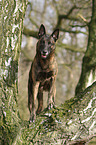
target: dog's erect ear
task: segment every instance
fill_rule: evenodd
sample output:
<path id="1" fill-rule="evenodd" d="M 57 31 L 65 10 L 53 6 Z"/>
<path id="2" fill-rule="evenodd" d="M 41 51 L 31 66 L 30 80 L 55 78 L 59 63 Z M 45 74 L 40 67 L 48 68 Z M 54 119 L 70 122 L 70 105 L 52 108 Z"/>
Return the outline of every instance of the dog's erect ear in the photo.
<path id="1" fill-rule="evenodd" d="M 59 29 L 56 29 L 51 35 L 54 39 L 55 43 L 56 42 L 59 36 Z"/>
<path id="2" fill-rule="evenodd" d="M 38 35 L 40 39 L 43 35 L 47 34 L 46 33 L 45 26 L 42 24 L 41 24 Z"/>

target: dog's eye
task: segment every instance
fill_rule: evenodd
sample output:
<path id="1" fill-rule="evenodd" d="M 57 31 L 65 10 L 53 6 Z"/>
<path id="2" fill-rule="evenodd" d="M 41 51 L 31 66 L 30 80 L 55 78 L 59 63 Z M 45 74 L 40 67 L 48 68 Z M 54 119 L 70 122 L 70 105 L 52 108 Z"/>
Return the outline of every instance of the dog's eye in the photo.
<path id="1" fill-rule="evenodd" d="M 48 45 L 52 44 L 50 43 L 52 42 L 48 42 Z"/>
<path id="2" fill-rule="evenodd" d="M 45 44 L 45 41 L 43 39 L 42 44 Z"/>

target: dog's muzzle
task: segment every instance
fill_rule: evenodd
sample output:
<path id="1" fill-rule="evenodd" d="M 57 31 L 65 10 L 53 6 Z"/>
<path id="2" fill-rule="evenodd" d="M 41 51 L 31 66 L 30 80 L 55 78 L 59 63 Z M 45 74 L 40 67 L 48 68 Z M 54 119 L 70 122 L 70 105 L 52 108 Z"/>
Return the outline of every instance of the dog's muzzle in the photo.
<path id="1" fill-rule="evenodd" d="M 41 57 L 44 59 L 46 59 L 48 55 L 48 51 L 45 51 L 45 50 L 41 52 Z"/>

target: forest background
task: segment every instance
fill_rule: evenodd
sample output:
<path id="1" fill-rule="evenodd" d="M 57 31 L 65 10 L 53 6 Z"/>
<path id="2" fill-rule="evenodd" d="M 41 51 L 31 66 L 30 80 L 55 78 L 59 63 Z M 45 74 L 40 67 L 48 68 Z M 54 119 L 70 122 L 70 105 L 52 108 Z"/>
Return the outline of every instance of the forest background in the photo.
<path id="1" fill-rule="evenodd" d="M 44 0 L 40 1 L 41 0 L 34 0 L 32 1 L 28 1 L 28 4 L 24 20 L 24 27 L 22 39 L 21 49 L 21 53 L 19 63 L 19 73 L 18 77 L 19 81 L 19 95 L 20 95 L 18 99 L 19 106 L 22 118 L 27 119 L 29 118 L 28 114 L 29 114 L 27 102 L 28 90 L 27 92 L 28 86 L 28 77 L 31 64 L 34 57 L 36 53 L 36 45 L 38 36 L 38 32 L 39 28 L 42 23 L 45 25 L 47 33 L 51 34 L 54 29 L 59 28 L 60 30 L 60 34 L 59 39 L 56 45 L 56 58 L 58 65 L 58 73 L 56 81 L 56 96 L 55 101 L 57 106 L 61 104 L 65 102 L 64 101 L 69 99 L 75 95 L 75 89 L 79 80 L 82 68 L 82 60 L 84 55 L 87 48 L 88 36 L 88 23 L 90 22 L 92 14 L 92 1 L 88 0 L 82 1 L 77 0 L 77 1 L 72 0 L 66 1 L 68 0 L 61 1 L 63 0 L 56 0 L 58 1 L 52 0 L 48 1 Z M 88 76 L 87 80 L 86 87 L 83 88 L 83 90 L 87 87 L 91 85 L 95 80 L 95 77 L 93 80 L 92 74 L 91 72 Z M 44 99 L 45 105 L 43 106 L 46 106 L 47 98 L 46 93 Z"/>

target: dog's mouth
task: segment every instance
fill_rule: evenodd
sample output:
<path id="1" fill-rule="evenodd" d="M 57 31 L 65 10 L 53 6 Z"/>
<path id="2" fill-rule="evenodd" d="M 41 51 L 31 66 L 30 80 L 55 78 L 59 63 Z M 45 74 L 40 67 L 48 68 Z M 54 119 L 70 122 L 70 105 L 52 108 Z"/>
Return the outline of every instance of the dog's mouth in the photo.
<path id="1" fill-rule="evenodd" d="M 44 59 L 46 59 L 48 55 L 48 52 L 41 52 L 41 57 Z"/>

